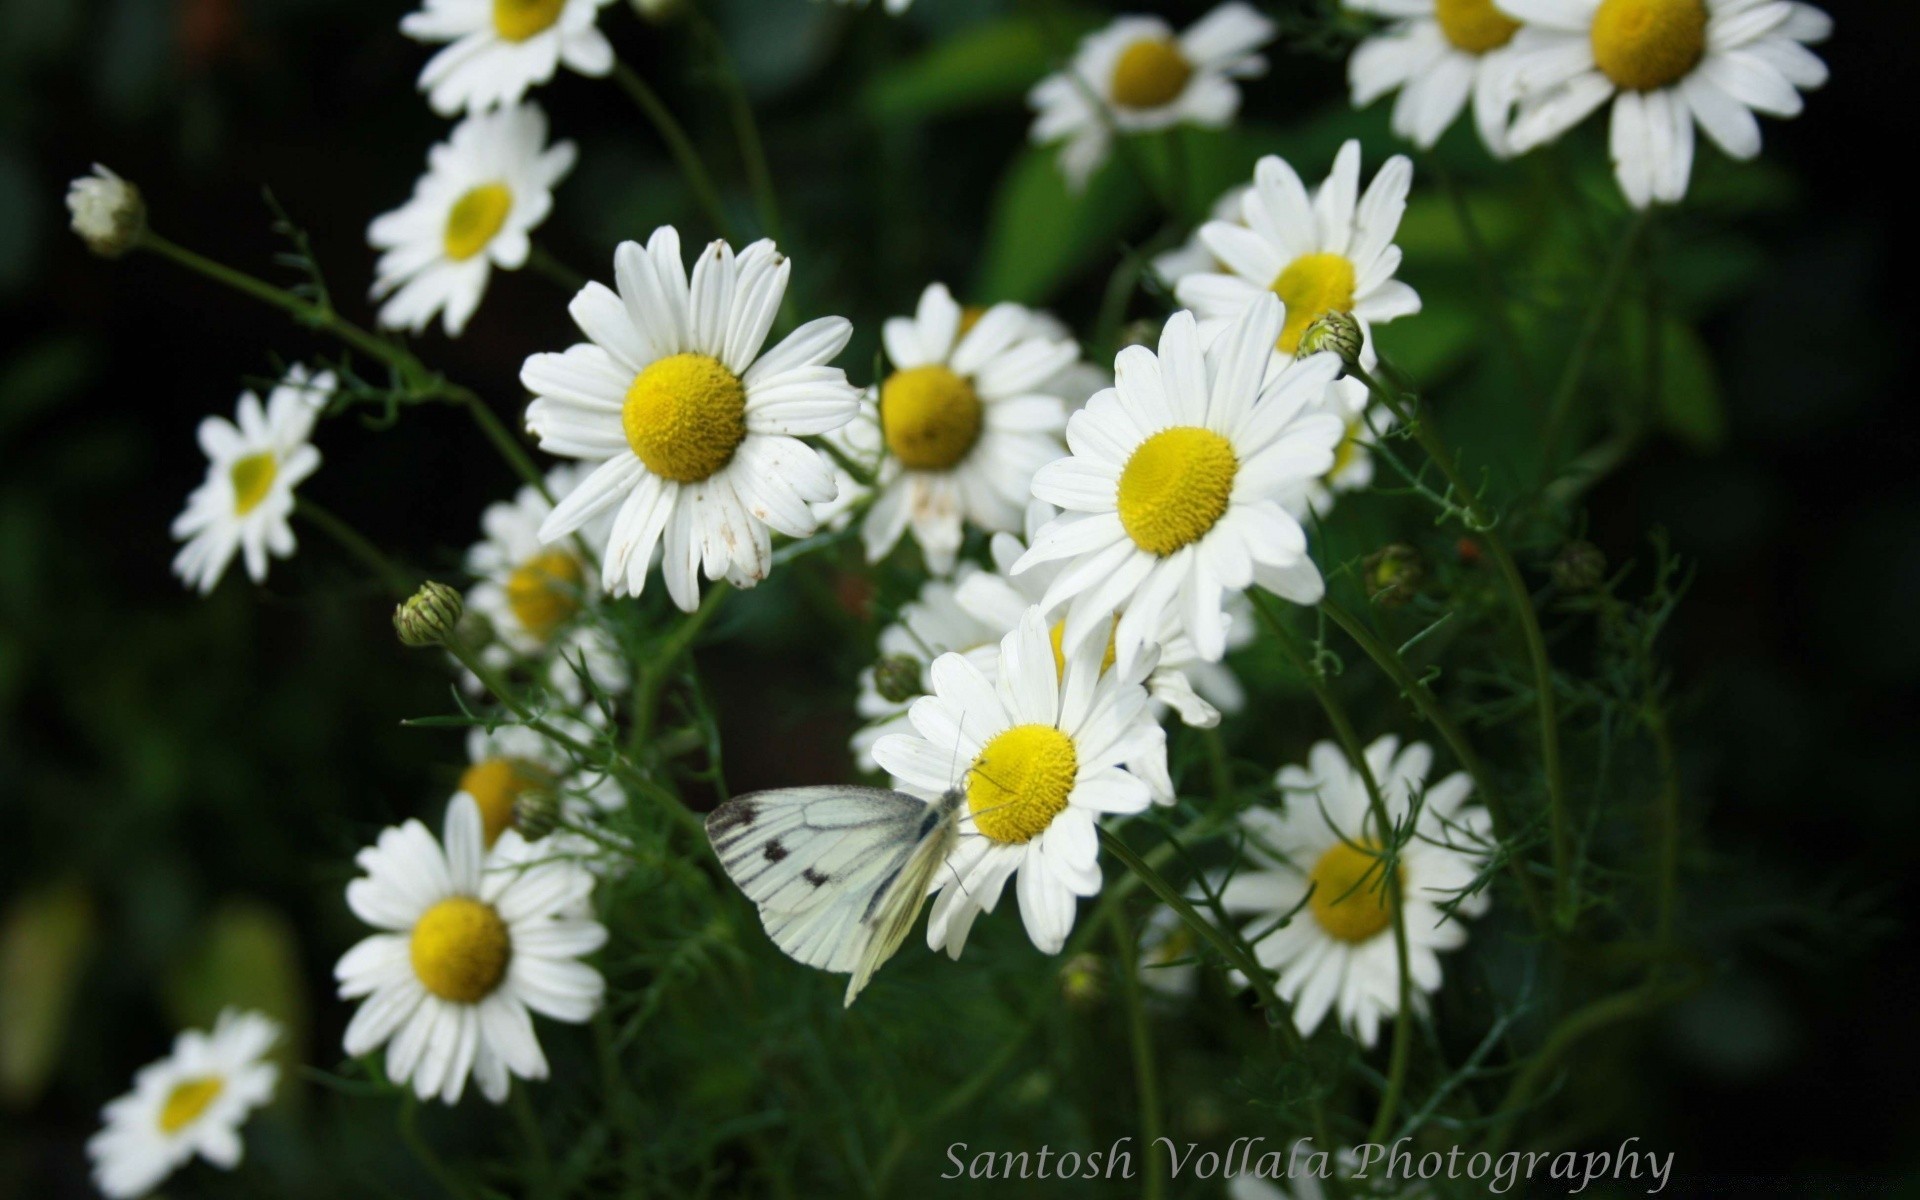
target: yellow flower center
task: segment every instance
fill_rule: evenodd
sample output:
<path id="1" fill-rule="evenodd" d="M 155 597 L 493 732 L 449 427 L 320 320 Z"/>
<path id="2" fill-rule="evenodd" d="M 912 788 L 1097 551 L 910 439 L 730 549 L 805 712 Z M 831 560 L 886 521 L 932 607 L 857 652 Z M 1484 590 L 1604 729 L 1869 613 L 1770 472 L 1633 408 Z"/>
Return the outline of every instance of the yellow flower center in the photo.
<path id="1" fill-rule="evenodd" d="M 948 470 L 963 460 L 976 442 L 983 425 L 982 405 L 971 382 L 943 365 L 933 364 L 895 371 L 882 385 L 880 406 L 883 431 L 888 448 L 905 468 L 921 470 Z"/>
<path id="2" fill-rule="evenodd" d="M 1149 39 L 1133 43 L 1120 55 L 1114 67 L 1111 83 L 1111 97 L 1116 106 L 1134 109 L 1150 109 L 1164 106 L 1179 96 L 1192 76 L 1192 67 L 1175 44 L 1171 40 Z"/>
<path id="3" fill-rule="evenodd" d="M 980 832 L 999 844 L 1024 844 L 1046 830 L 1054 818 L 1067 807 L 1077 771 L 1077 754 L 1072 738 L 1052 726 L 1034 724 L 1012 727 L 993 738 L 974 761 L 967 775 L 968 804 Z"/>
<path id="4" fill-rule="evenodd" d="M 1591 43 L 1596 64 L 1609 79 L 1622 89 L 1640 91 L 1654 90 L 1672 84 L 1688 74 L 1705 54 L 1708 11 L 1704 0 L 1602 0 L 1591 26 Z"/>
<path id="5" fill-rule="evenodd" d="M 493 0 L 493 19 L 496 32 L 502 39 L 515 42 L 524 41 L 544 31 L 557 22 L 565 7 L 567 0 Z"/>
<path id="6" fill-rule="evenodd" d="M 1133 452 L 1122 471 L 1117 490 L 1117 509 L 1123 527 L 1136 544 L 1155 555 L 1166 556 L 1203 537 L 1226 512 L 1239 463 L 1231 445 L 1224 436 L 1204 428 L 1182 425 L 1151 435 Z"/>
<path id="7" fill-rule="evenodd" d="M 467 896 L 453 896 L 436 903 L 421 916 L 411 934 L 410 955 L 414 972 L 424 987 L 436 996 L 455 1003 L 476 1004 L 492 993 L 504 976 L 511 956 L 511 940 L 506 924 L 492 906 Z"/>
<path id="8" fill-rule="evenodd" d="M 1443 33 L 1451 44 L 1463 51 L 1473 54 L 1483 54 L 1506 45 L 1522 25 L 1498 10 L 1490 0 L 1436 0 L 1435 15 Z"/>
<path id="9" fill-rule="evenodd" d="M 446 256 L 455 261 L 465 261 L 480 253 L 500 230 L 511 208 L 513 195 L 503 183 L 488 183 L 471 188 L 457 200 L 449 211 L 443 235 Z"/>
<path id="10" fill-rule="evenodd" d="M 1344 256 L 1330 253 L 1316 253 L 1302 256 L 1290 263 L 1269 287 L 1284 302 L 1285 323 L 1277 345 L 1278 350 L 1290 355 L 1297 353 L 1304 333 L 1312 322 L 1331 312 L 1352 310 L 1357 282 L 1354 264 Z"/>
<path id="11" fill-rule="evenodd" d="M 572 618 L 580 608 L 584 574 L 580 563 L 574 556 L 562 550 L 546 550 L 525 561 L 508 576 L 505 587 L 508 604 L 516 619 L 527 632 L 542 640 L 549 638 L 553 631 Z"/>
<path id="12" fill-rule="evenodd" d="M 230 479 L 234 494 L 234 511 L 236 516 L 244 517 L 257 507 L 265 498 L 277 476 L 277 460 L 272 452 L 265 451 L 239 458 L 230 468 Z"/>
<path id="13" fill-rule="evenodd" d="M 1392 901 L 1384 888 L 1377 843 L 1367 841 L 1355 845 L 1340 841 L 1326 850 L 1308 875 L 1313 887 L 1309 903 L 1310 912 L 1329 936 L 1350 943 L 1364 943 L 1388 927 L 1392 920 Z"/>
<path id="14" fill-rule="evenodd" d="M 461 775 L 458 790 L 472 797 L 479 807 L 483 823 L 484 840 L 490 848 L 502 833 L 513 824 L 516 802 L 526 792 L 550 789 L 555 781 L 551 773 L 540 765 L 524 759 L 496 756 L 474 764 Z"/>
<path id="15" fill-rule="evenodd" d="M 653 475 L 688 484 L 706 479 L 726 465 L 746 435 L 744 383 L 715 358 L 704 354 L 685 352 L 656 361 L 638 375 L 627 392 L 622 415 L 624 432 L 634 452 Z"/>
<path id="16" fill-rule="evenodd" d="M 1058 677 L 1064 678 L 1066 659 L 1063 646 L 1066 619 L 1062 618 L 1051 626 L 1050 635 L 1052 650 Z M 1103 674 L 1113 666 L 1117 657 L 1115 636 L 1117 632 L 1118 614 L 1112 620 L 1104 654 L 1099 671 Z"/>
<path id="17" fill-rule="evenodd" d="M 158 1124 L 165 1134 L 174 1134 L 198 1120 L 224 1089 L 224 1080 L 216 1075 L 185 1079 L 175 1085 L 162 1105 Z"/>

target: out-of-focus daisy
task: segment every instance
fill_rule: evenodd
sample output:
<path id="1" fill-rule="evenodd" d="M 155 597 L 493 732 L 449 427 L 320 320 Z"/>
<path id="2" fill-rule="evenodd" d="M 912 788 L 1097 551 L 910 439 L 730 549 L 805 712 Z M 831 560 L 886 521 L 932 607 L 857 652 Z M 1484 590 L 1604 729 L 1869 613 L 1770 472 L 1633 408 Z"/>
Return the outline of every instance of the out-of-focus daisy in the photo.
<path id="1" fill-rule="evenodd" d="M 1353 378 L 1343 376 L 1328 387 L 1316 410 L 1339 417 L 1344 427 L 1344 435 L 1335 449 L 1333 464 L 1322 477 L 1302 481 L 1279 500 L 1289 513 L 1304 521 L 1309 514 L 1323 518 L 1330 512 L 1338 495 L 1365 489 L 1375 477 L 1371 444 L 1394 424 L 1391 412 L 1381 405 L 1372 405 L 1370 390 Z"/>
<path id="2" fill-rule="evenodd" d="M 1370 327 L 1420 311 L 1420 298 L 1410 286 L 1394 278 L 1402 253 L 1393 240 L 1405 209 L 1413 171 L 1408 158 L 1397 155 L 1385 164 L 1362 195 L 1359 188 L 1362 149 L 1351 139 L 1339 151 L 1329 178 L 1311 195 L 1292 167 L 1278 156 L 1266 156 L 1257 164 L 1252 191 L 1243 200 L 1242 223 L 1215 221 L 1204 226 L 1199 234 L 1225 271 L 1185 276 L 1175 288 L 1180 302 L 1194 310 L 1209 337 L 1266 293 L 1277 295 L 1285 305 L 1285 323 L 1275 345 L 1282 354 L 1295 355 L 1308 324 L 1332 311 L 1351 312 L 1364 332 L 1363 362 L 1374 362 Z"/>
<path id="3" fill-rule="evenodd" d="M 605 76 L 614 63 L 613 47 L 595 25 L 599 9 L 612 0 L 426 0 L 423 8 L 402 18 L 401 32 L 423 43 L 450 43 L 426 64 L 418 81 L 435 111 L 447 116 L 517 103 L 531 86 L 549 81 L 560 63 L 587 76 Z"/>
<path id="4" fill-rule="evenodd" d="M 456 126 L 448 139 L 429 150 L 428 167 L 406 204 L 373 220 L 368 241 L 382 252 L 371 293 L 374 298 L 388 297 L 379 312 L 380 325 L 420 332 L 438 312 L 448 336 L 459 336 L 482 298 L 494 266 L 513 271 L 524 265 L 531 249 L 529 233 L 545 219 L 551 207 L 551 189 L 569 172 L 576 158 L 574 143 L 563 141 L 547 147 L 547 118 L 538 106 L 531 103 L 468 117 Z"/>
<path id="5" fill-rule="evenodd" d="M 491 849 L 506 830 L 515 829 L 528 841 L 538 841 L 543 831 L 528 831 L 520 820 L 529 798 L 550 799 L 555 815 L 574 822 L 589 820 L 596 814 L 623 807 L 627 797 L 615 778 L 577 763 L 566 747 L 557 744 L 538 731 L 522 725 L 504 725 L 491 730 L 476 726 L 468 732 L 467 749 L 469 764 L 459 779 L 456 792 L 473 800 L 480 811 L 485 845 Z M 544 721 L 586 745 L 596 740 L 596 729 L 586 722 L 550 713 Z"/>
<path id="6" fill-rule="evenodd" d="M 1180 35 L 1155 16 L 1123 16 L 1083 39 L 1068 70 L 1044 78 L 1030 93 L 1029 102 L 1037 113 L 1030 137 L 1037 144 L 1065 143 L 1059 163 L 1071 186 L 1081 188 L 1109 155 L 1113 135 L 1159 130 L 1182 124 L 1216 128 L 1229 124 L 1239 110 L 1240 90 L 1236 81 L 1264 74 L 1267 61 L 1256 52 L 1275 35 L 1275 25 L 1247 4 L 1235 0 L 1218 7 Z"/>
<path id="7" fill-rule="evenodd" d="M 1802 111 L 1801 92 L 1823 86 L 1829 71 L 1807 47 L 1830 36 L 1832 19 L 1808 4 L 1778 0 L 1501 0 L 1502 8 L 1529 24 L 1512 42 L 1510 75 L 1517 111 L 1507 138 L 1517 153 L 1552 141 L 1611 99 L 1610 145 L 1617 180 L 1632 206 L 1680 202 L 1687 190 L 1694 154 L 1695 123 L 1730 157 L 1742 161 L 1758 155 L 1762 139 L 1756 113 L 1786 118 Z"/>
<path id="8" fill-rule="evenodd" d="M 579 675 L 582 669 L 601 692 L 623 692 L 629 684 L 628 671 L 609 633 L 588 619 L 588 610 L 601 594 L 599 575 L 581 551 L 604 544 L 609 532 L 610 516 L 590 522 L 574 537 L 545 544 L 538 531 L 553 507 L 537 488 L 523 485 L 512 501 L 492 504 L 482 514 L 483 539 L 468 551 L 466 567 L 479 581 L 466 597 L 466 610 L 484 617 L 495 639 L 481 650 L 482 659 L 497 670 L 524 661 L 541 666 L 548 686 L 570 702 L 582 699 L 586 690 Z M 569 495 L 587 474 L 583 467 L 569 465 L 556 468 L 546 476 L 547 491 L 558 499 Z M 468 676 L 470 690 L 478 690 L 478 680 Z"/>
<path id="9" fill-rule="evenodd" d="M 1153 269 L 1167 284 L 1174 285 L 1188 275 L 1220 272 L 1225 267 L 1212 253 L 1196 229 L 1180 246 L 1156 255 L 1152 260 Z M 1242 213 L 1244 197 L 1251 191 L 1250 183 L 1231 187 L 1215 201 L 1210 212 L 1210 221 L 1233 223 L 1243 223 Z"/>
<path id="10" fill-rule="evenodd" d="M 173 572 L 204 595 L 216 585 L 236 552 L 242 553 L 248 575 L 256 585 L 265 581 L 270 557 L 288 558 L 295 552 L 296 540 L 289 520 L 295 504 L 294 488 L 317 469 L 322 458 L 309 440 L 317 417 L 336 387 L 333 372 L 310 373 L 303 365 L 293 365 L 263 404 L 253 390 L 241 394 L 234 422 L 213 415 L 202 421 L 196 434 L 209 462 L 206 480 L 190 495 L 185 509 L 171 526 L 172 537 L 186 543 L 173 560 Z"/>
<path id="11" fill-rule="evenodd" d="M 1220 896 L 1230 912 L 1256 915 L 1247 927 L 1258 961 L 1279 973 L 1276 992 L 1294 1005 L 1294 1021 L 1303 1034 L 1311 1034 L 1331 1010 L 1344 1030 L 1368 1047 L 1375 1043 L 1380 1025 L 1399 1011 L 1399 973 L 1391 897 L 1378 851 L 1386 839 L 1373 820 L 1364 781 L 1333 742 L 1312 746 L 1306 767 L 1288 765 L 1276 777 L 1285 802 L 1281 812 L 1256 807 L 1242 816 L 1252 868 L 1230 878 Z M 1386 736 L 1366 748 L 1365 759 L 1381 790 L 1390 821 L 1403 825 L 1418 802 L 1414 834 L 1398 853 L 1399 885 L 1407 938 L 1410 976 L 1416 995 L 1435 992 L 1441 983 L 1440 952 L 1463 945 L 1467 930 L 1460 918 L 1480 915 L 1489 903 L 1484 892 L 1465 894 L 1492 850 L 1490 819 L 1484 809 L 1467 803 L 1472 783 L 1462 772 L 1428 783 L 1433 755 L 1427 746 Z M 1305 909 L 1277 929 L 1271 922 L 1303 905 Z"/>
<path id="12" fill-rule="evenodd" d="M 685 611 L 698 607 L 700 574 L 750 587 L 772 566 L 771 532 L 804 538 L 817 528 L 811 505 L 834 497 L 833 464 L 820 452 L 797 439 L 838 429 L 858 411 L 859 393 L 829 361 L 843 349 L 852 331 L 844 317 L 808 321 L 765 354 L 761 351 L 786 289 L 791 263 L 765 239 L 736 254 L 718 240 L 701 252 L 689 283 L 676 230 L 662 226 L 645 246 L 623 242 L 614 255 L 618 292 L 593 281 L 575 296 L 569 311 L 590 342 L 528 358 L 520 379 L 537 397 L 527 409 L 527 424 L 547 452 L 598 464 L 542 523 L 540 537 L 554 542 L 607 512 L 616 513 L 602 563 L 602 584 L 614 595 L 641 593 L 655 546 L 664 543 L 663 572 L 671 599 Z"/>
<path id="13" fill-rule="evenodd" d="M 1505 57 L 1499 54 L 1514 38 L 1522 23 L 1500 11 L 1492 0 L 1346 0 L 1349 8 L 1392 19 L 1391 25 L 1360 43 L 1349 61 L 1349 82 L 1354 106 L 1363 108 L 1389 92 L 1400 91 L 1390 118 L 1393 132 L 1429 150 L 1472 100 L 1474 123 L 1486 148 L 1497 157 L 1506 155 L 1505 131 L 1510 104 L 1506 89 Z"/>
<path id="14" fill-rule="evenodd" d="M 90 174 L 71 180 L 65 199 L 70 215 L 70 227 L 94 253 L 110 258 L 118 257 L 130 249 L 146 227 L 145 205 L 137 187 L 103 165 L 95 164 Z"/>
<path id="15" fill-rule="evenodd" d="M 1042 614 L 1034 608 L 1002 643 L 992 679 L 961 654 L 944 654 L 932 667 L 933 692 L 915 702 L 909 714 L 917 735 L 896 734 L 877 743 L 874 757 L 908 791 L 933 799 L 954 786 L 965 786 L 968 799 L 957 847 L 950 856 L 929 916 L 928 945 L 958 958 L 977 913 L 993 910 L 1007 882 L 1014 877 L 1024 923 L 1035 946 L 1049 954 L 1059 952 L 1074 923 L 1077 898 L 1096 895 L 1101 884 L 1096 823 L 1100 815 L 1137 813 L 1152 804 L 1147 782 L 1123 768 L 1126 762 L 1156 759 L 1164 774 L 1165 734 L 1152 717 L 1141 675 L 1101 669 L 1102 646 L 1090 644 L 1059 666 Z"/>
<path id="16" fill-rule="evenodd" d="M 1016 575 L 1012 571 L 1032 541 L 1059 513 L 1051 504 L 1036 500 L 1029 504 L 1025 524 L 1026 541 L 1012 534 L 996 534 L 989 545 L 995 571 L 977 573 L 959 582 L 958 605 L 993 632 L 994 640 L 1015 629 L 1028 608 L 1040 604 L 1066 564 L 1060 561 L 1044 563 Z M 1218 724 L 1222 711 L 1238 711 L 1245 697 L 1231 671 L 1220 663 L 1202 660 L 1192 640 L 1183 633 L 1176 610 L 1168 609 L 1150 640 L 1159 650 L 1156 666 L 1145 681 L 1152 698 L 1175 710 L 1185 724 L 1207 728 Z M 1231 619 L 1228 630 L 1228 648 L 1246 645 L 1254 633 L 1243 604 L 1230 599 Z M 1063 642 L 1065 619 L 1055 621 L 1050 631 L 1057 647 Z M 1170 783 L 1155 793 L 1170 802 L 1172 795 Z M 1111 633 L 1102 669 L 1112 664 Z"/>
<path id="17" fill-rule="evenodd" d="M 972 658 L 981 670 L 990 672 L 997 656 L 999 640 L 1008 632 L 1009 626 L 986 623 L 961 606 L 956 591 L 979 572 L 974 564 L 962 563 L 953 579 L 929 578 L 914 600 L 901 606 L 896 620 L 880 630 L 875 665 L 861 671 L 856 710 L 866 724 L 852 735 L 851 748 L 861 770 L 875 770 L 872 748 L 883 735 L 912 731 L 906 714 L 913 700 L 932 691 L 930 664 L 942 654 L 956 652 Z"/>
<path id="18" fill-rule="evenodd" d="M 1048 586 L 1042 606 L 1050 613 L 1068 605 L 1063 643 L 1072 648 L 1109 635 L 1119 665 L 1130 671 L 1143 647 L 1166 635 L 1169 611 L 1201 660 L 1217 663 L 1227 648 L 1226 596 L 1256 585 L 1299 603 L 1316 603 L 1325 589 L 1300 525 L 1279 503 L 1293 488 L 1328 471 L 1345 426 L 1338 417 L 1314 410 L 1342 365 L 1331 353 L 1284 360 L 1271 351 L 1283 320 L 1278 299 L 1262 295 L 1205 350 L 1192 313 L 1176 312 L 1162 332 L 1158 355 L 1144 347 L 1127 347 L 1116 359 L 1116 389 L 1098 395 L 1068 423 L 1069 456 L 1040 470 L 1033 494 L 1067 511 L 1038 532 L 1013 569 L 1015 575 L 1058 560 L 1068 564 Z"/>
<path id="19" fill-rule="evenodd" d="M 396 1084 L 410 1084 L 419 1098 L 457 1102 L 471 1074 L 489 1101 L 504 1102 L 511 1077 L 545 1079 L 548 1067 L 530 1018 L 533 1011 L 570 1024 L 587 1021 L 600 1004 L 605 982 L 597 971 L 577 960 L 605 944 L 605 928 L 579 915 L 594 886 L 593 875 L 572 859 L 548 854 L 509 829 L 487 850 L 480 808 L 469 797 L 457 794 L 447 807 L 443 846 L 417 819 L 387 830 L 355 859 L 365 874 L 348 885 L 346 900 L 356 915 L 379 930 L 345 953 L 335 970 L 342 999 L 365 998 L 343 1035 L 346 1054 L 359 1057 L 387 1043 L 386 1073 Z"/>
<path id="20" fill-rule="evenodd" d="M 967 325 L 963 311 L 944 285 L 935 283 L 923 291 L 915 317 L 888 319 L 882 334 L 892 372 L 879 385 L 876 415 L 887 452 L 879 466 L 876 496 L 862 526 L 869 561 L 882 559 L 910 527 L 932 571 L 942 574 L 952 571 L 967 522 L 990 531 L 1017 528 L 1035 471 L 1061 454 L 1066 408 L 1060 397 L 1039 391 L 1079 357 L 1075 342 L 1037 337 L 1030 312 L 1017 305 L 996 305 Z"/>
<path id="21" fill-rule="evenodd" d="M 148 1193 L 197 1154 L 221 1169 L 231 1170 L 240 1163 L 244 1149 L 238 1132 L 253 1110 L 271 1100 L 278 1082 L 278 1066 L 263 1060 L 281 1033 L 278 1025 L 262 1014 L 229 1009 L 221 1013 L 211 1033 L 191 1029 L 177 1035 L 171 1054 L 139 1071 L 132 1091 L 104 1106 L 104 1126 L 87 1144 L 95 1184 L 107 1197 L 136 1197 Z"/>

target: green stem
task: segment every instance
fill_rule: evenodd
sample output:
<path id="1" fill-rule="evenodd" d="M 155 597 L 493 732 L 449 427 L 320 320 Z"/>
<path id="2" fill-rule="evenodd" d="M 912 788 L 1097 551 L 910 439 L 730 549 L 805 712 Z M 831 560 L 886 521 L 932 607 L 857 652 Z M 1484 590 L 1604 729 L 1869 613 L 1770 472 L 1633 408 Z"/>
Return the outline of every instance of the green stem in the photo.
<path id="1" fill-rule="evenodd" d="M 1536 394 L 1533 371 L 1511 316 L 1511 299 L 1498 263 L 1487 245 L 1473 216 L 1465 192 L 1437 155 L 1429 153 L 1424 156 L 1429 170 L 1438 178 L 1447 197 L 1471 257 L 1475 262 L 1486 297 L 1485 311 L 1512 364 L 1521 392 L 1532 399 Z"/>
<path id="2" fill-rule="evenodd" d="M 534 1197 L 545 1197 L 553 1194 L 552 1162 L 543 1131 L 528 1099 L 528 1085 L 522 1083 L 512 1088 L 510 1103 L 513 1118 L 532 1157 L 535 1183 L 530 1190 Z"/>
<path id="3" fill-rule="evenodd" d="M 615 61 L 611 77 L 629 95 L 650 121 L 665 143 L 698 202 L 721 237 L 732 240 L 731 227 L 717 189 L 696 149 L 683 128 L 656 92 L 633 69 L 622 62 Z"/>
<path id="4" fill-rule="evenodd" d="M 687 654 L 695 640 L 732 590 L 731 585 L 723 581 L 712 581 L 697 609 L 683 619 L 673 632 L 659 643 L 640 670 L 635 689 L 634 714 L 630 748 L 636 754 L 644 748 L 653 731 L 661 696 L 680 660 Z"/>
<path id="5" fill-rule="evenodd" d="M 1136 1085 L 1141 1139 L 1143 1143 L 1146 1172 L 1142 1195 L 1148 1200 L 1156 1200 L 1164 1195 L 1165 1174 L 1161 1165 L 1163 1151 L 1159 1144 L 1162 1128 L 1160 1098 L 1149 1023 L 1141 992 L 1134 937 L 1126 922 L 1124 907 L 1116 905 L 1111 911 L 1109 924 L 1114 938 L 1116 972 L 1127 1019 Z"/>
<path id="6" fill-rule="evenodd" d="M 727 96 L 729 114 L 764 234 L 778 243 L 783 243 L 780 209 L 761 134 L 742 80 L 719 31 L 695 8 L 690 13 L 692 25 L 709 47 L 720 83 Z"/>
<path id="7" fill-rule="evenodd" d="M 1621 291 L 1637 244 L 1647 229 L 1652 211 L 1650 207 L 1637 213 L 1616 246 L 1577 340 L 1550 401 L 1543 430 L 1541 449 L 1542 479 L 1551 478 L 1554 473 L 1558 447 L 1576 397 Z"/>
<path id="8" fill-rule="evenodd" d="M 579 292 L 586 284 L 589 278 L 572 267 L 562 262 L 535 242 L 531 246 L 526 266 L 568 292 Z"/>
<path id="9" fill-rule="evenodd" d="M 403 1097 L 399 1121 L 399 1129 L 403 1143 L 446 1193 L 457 1200 L 467 1200 L 468 1192 L 462 1181 L 458 1179 L 420 1135 L 416 1123 L 419 1104 L 409 1089 Z"/>
<path id="10" fill-rule="evenodd" d="M 391 560 L 388 556 L 345 521 L 308 499 L 298 498 L 294 513 L 327 535 L 359 562 L 398 598 L 405 599 L 413 593 L 415 586 L 414 578 Z"/>
<path id="11" fill-rule="evenodd" d="M 1571 926 L 1572 841 L 1564 789 L 1557 709 L 1558 697 L 1544 636 L 1530 592 L 1493 514 L 1466 480 L 1425 405 L 1418 395 L 1402 396 L 1356 365 L 1350 372 L 1386 403 L 1401 423 L 1409 429 L 1449 483 L 1460 508 L 1494 560 L 1520 628 L 1533 677 L 1543 765 L 1549 805 L 1556 916 L 1563 928 Z"/>

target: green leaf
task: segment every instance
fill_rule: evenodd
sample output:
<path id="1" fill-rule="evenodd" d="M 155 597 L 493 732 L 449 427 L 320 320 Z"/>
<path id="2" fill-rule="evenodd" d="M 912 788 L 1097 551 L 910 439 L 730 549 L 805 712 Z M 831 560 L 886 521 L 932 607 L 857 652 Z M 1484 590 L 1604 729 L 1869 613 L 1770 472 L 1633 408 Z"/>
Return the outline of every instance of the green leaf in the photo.
<path id="1" fill-rule="evenodd" d="M 879 73 L 864 91 L 863 102 L 870 113 L 882 120 L 910 120 L 923 119 L 1018 98 L 1052 69 L 1053 51 L 1044 25 L 1026 18 L 1010 18 L 982 24 L 940 43 L 923 55 Z M 1070 28 L 1063 22 L 1061 37 L 1077 38 L 1085 22 L 1074 22 Z"/>
<path id="2" fill-rule="evenodd" d="M 1067 185 L 1055 160 L 1057 147 L 1023 150 L 1003 179 L 994 202 L 980 274 L 973 293 L 982 303 L 1008 300 L 1031 304 L 1044 303 L 1076 272 L 1094 262 L 1114 259 L 1122 240 L 1149 207 L 1149 199 L 1140 184 L 1121 162 L 1111 162 L 1094 176 L 1084 192 L 1074 193 Z"/>
<path id="3" fill-rule="evenodd" d="M 61 1055 L 73 993 L 94 938 L 93 910 L 90 898 L 80 884 L 69 882 L 21 897 L 9 909 L 0 927 L 0 1102 L 19 1109 L 34 1101 Z"/>

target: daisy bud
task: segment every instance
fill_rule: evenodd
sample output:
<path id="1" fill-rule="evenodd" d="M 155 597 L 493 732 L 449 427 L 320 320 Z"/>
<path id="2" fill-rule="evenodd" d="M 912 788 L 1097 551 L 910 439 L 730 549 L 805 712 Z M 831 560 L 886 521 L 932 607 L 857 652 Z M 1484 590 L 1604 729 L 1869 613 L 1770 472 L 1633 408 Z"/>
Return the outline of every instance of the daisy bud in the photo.
<path id="1" fill-rule="evenodd" d="M 897 654 L 883 657 L 875 666 L 874 682 L 876 690 L 885 701 L 897 704 L 904 703 L 924 693 L 924 665 L 911 655 Z"/>
<path id="2" fill-rule="evenodd" d="M 1068 960 L 1061 969 L 1059 975 L 1063 997 L 1069 1005 L 1079 1008 L 1092 1008 L 1103 1004 L 1109 991 L 1106 964 L 1099 956 L 1091 953 L 1081 953 Z"/>
<path id="3" fill-rule="evenodd" d="M 1350 313 L 1332 310 L 1316 319 L 1307 326 L 1301 337 L 1299 348 L 1301 357 L 1321 352 L 1336 353 L 1349 368 L 1358 363 L 1364 340 L 1364 335 L 1358 323 Z"/>
<path id="4" fill-rule="evenodd" d="M 1384 607 L 1398 607 L 1407 603 L 1416 596 L 1425 577 L 1425 566 L 1418 549 L 1403 543 L 1393 543 L 1376 551 L 1364 560 L 1363 577 L 1371 600 Z"/>
<path id="5" fill-rule="evenodd" d="M 1554 583 L 1564 591 L 1579 592 L 1590 590 L 1600 585 L 1605 578 L 1607 563 L 1604 553 L 1592 543 L 1584 540 L 1576 540 L 1564 545 L 1550 567 L 1550 575 Z"/>
<path id="6" fill-rule="evenodd" d="M 454 632 L 462 616 L 463 602 L 459 592 L 448 585 L 429 580 L 409 599 L 396 607 L 392 616 L 395 629 L 403 645 L 416 648 L 444 644 Z"/>
<path id="7" fill-rule="evenodd" d="M 560 797 L 548 788 L 534 787 L 523 791 L 513 802 L 513 825 L 528 841 L 537 840 L 546 836 L 559 826 L 563 814 Z"/>
<path id="8" fill-rule="evenodd" d="M 137 187 L 97 163 L 92 174 L 72 180 L 66 196 L 66 203 L 71 215 L 71 227 L 95 254 L 108 258 L 117 258 L 129 250 L 147 226 L 144 203 Z"/>

